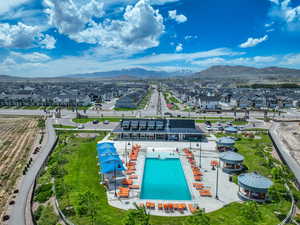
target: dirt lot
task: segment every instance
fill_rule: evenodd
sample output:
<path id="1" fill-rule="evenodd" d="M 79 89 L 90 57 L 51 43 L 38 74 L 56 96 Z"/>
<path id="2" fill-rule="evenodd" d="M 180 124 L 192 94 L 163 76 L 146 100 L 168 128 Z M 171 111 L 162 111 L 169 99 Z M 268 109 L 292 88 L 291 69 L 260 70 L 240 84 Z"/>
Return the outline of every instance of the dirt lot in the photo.
<path id="1" fill-rule="evenodd" d="M 283 143 L 287 146 L 289 150 L 291 155 L 296 159 L 299 164 L 300 164 L 300 124 L 295 122 L 296 123 L 281 123 L 279 131 L 280 137 Z"/>
<path id="2" fill-rule="evenodd" d="M 31 118 L 10 118 L 0 117 L 0 215 L 2 216 L 6 210 L 7 202 L 12 200 L 11 196 L 14 190 L 19 177 L 21 176 L 24 168 L 27 163 L 29 158 L 37 136 L 38 131 L 37 124 L 37 119 Z"/>

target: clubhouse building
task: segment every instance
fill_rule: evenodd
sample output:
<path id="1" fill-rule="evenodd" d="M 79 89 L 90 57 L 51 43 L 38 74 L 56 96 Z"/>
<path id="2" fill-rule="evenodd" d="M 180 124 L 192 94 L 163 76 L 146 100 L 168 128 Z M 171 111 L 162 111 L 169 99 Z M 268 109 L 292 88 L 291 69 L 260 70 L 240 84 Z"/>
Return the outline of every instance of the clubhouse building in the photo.
<path id="1" fill-rule="evenodd" d="M 194 120 L 176 119 L 123 119 L 117 127 L 113 131 L 114 134 L 117 134 L 119 140 L 128 140 L 163 141 L 201 141 L 204 136 L 204 132 L 197 127 Z"/>

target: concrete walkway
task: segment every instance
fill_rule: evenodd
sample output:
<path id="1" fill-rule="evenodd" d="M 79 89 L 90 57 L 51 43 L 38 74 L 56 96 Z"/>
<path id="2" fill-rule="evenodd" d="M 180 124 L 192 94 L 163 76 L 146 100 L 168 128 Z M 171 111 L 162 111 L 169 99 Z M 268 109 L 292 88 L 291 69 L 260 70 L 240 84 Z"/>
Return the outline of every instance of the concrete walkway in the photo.
<path id="1" fill-rule="evenodd" d="M 32 206 L 26 204 L 31 202 L 30 201 L 32 191 L 32 187 L 34 183 L 35 179 L 48 156 L 52 149 L 55 143 L 57 138 L 54 130 L 52 124 L 53 123 L 52 119 L 47 119 L 46 124 L 46 132 L 44 137 L 45 141 L 42 147 L 40 152 L 25 176 L 23 178 L 20 184 L 19 191 L 15 200 L 15 204 L 12 210 L 10 216 L 10 220 L 7 222 L 11 225 L 25 225 L 32 224 L 32 220 L 30 210 L 25 206 L 30 207 Z"/>

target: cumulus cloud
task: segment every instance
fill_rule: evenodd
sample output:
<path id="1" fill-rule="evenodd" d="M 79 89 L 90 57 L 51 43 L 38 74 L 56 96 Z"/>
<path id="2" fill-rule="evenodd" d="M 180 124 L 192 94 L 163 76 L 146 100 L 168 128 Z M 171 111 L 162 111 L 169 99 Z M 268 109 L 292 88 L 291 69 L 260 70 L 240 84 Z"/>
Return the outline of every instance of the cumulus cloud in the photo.
<path id="1" fill-rule="evenodd" d="M 177 14 L 177 10 L 172 10 L 168 12 L 169 16 L 172 20 L 174 20 L 178 23 L 183 23 L 187 21 L 188 20 L 187 17 L 182 14 Z"/>
<path id="2" fill-rule="evenodd" d="M 164 31 L 163 17 L 160 15 L 159 11 L 152 8 L 148 1 L 144 0 L 140 0 L 136 5 L 132 6 L 130 5 L 126 7 L 125 12 L 123 16 L 123 20 L 111 20 L 107 19 L 102 23 L 91 22 L 91 26 L 76 34 L 72 34 L 70 37 L 78 42 L 84 42 L 92 44 L 98 44 L 105 47 L 110 47 L 132 50 L 143 50 L 149 48 L 159 46 L 159 37 Z"/>
<path id="3" fill-rule="evenodd" d="M 296 6 L 293 6 L 291 0 L 276 0 L 278 1 L 273 0 L 272 2 L 274 3 L 272 9 L 271 7 L 270 16 L 274 19 L 276 19 L 284 22 L 286 26 L 287 29 L 291 31 L 298 30 L 300 29 L 300 5 Z"/>
<path id="4" fill-rule="evenodd" d="M 183 50 L 183 46 L 180 42 L 176 47 L 175 51 L 176 49 L 176 52 L 181 52 Z"/>
<path id="5" fill-rule="evenodd" d="M 239 45 L 240 48 L 246 48 L 253 47 L 267 40 L 268 40 L 268 35 L 266 35 L 260 38 L 253 38 L 251 37 L 247 39 L 247 41 Z"/>
<path id="6" fill-rule="evenodd" d="M 47 49 L 54 49 L 56 44 L 56 39 L 53 37 L 47 34 L 46 34 L 43 40 L 40 41 L 41 47 Z"/>
<path id="7" fill-rule="evenodd" d="M 31 1 L 29 0 L 1 0 L 0 3 L 0 15 L 1 15 L 10 11 L 11 10 L 24 4 L 27 2 Z"/>
<path id="8" fill-rule="evenodd" d="M 7 23 L 0 24 L 0 47 L 7 48 L 14 48 L 25 49 L 40 46 L 40 45 L 44 46 L 46 41 L 47 42 L 51 42 L 51 40 L 53 45 L 53 40 L 49 35 L 45 35 L 41 33 L 41 28 L 37 26 L 30 26 L 20 22 L 15 25 L 11 25 Z M 52 47 L 52 46 L 48 44 L 47 47 Z"/>

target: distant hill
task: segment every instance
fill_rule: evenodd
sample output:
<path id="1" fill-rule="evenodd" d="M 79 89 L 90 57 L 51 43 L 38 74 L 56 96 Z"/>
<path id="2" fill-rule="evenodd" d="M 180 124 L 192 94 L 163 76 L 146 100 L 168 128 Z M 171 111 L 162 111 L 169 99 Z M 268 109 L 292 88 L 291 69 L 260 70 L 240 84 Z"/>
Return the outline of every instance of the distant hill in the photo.
<path id="1" fill-rule="evenodd" d="M 64 76 L 64 77 L 75 78 L 98 78 L 102 79 L 115 78 L 119 77 L 120 78 L 138 79 L 154 78 L 158 79 L 159 78 L 166 78 L 176 76 L 191 75 L 192 73 L 191 71 L 181 70 L 174 72 L 158 71 L 142 69 L 143 68 L 133 68 L 131 69 L 125 69 L 112 71 L 104 72 L 87 73 L 81 74 L 76 74 Z"/>
<path id="2" fill-rule="evenodd" d="M 300 70 L 296 69 L 292 69 L 279 67 L 273 67 L 259 68 L 244 66 L 235 66 L 222 65 L 218 66 L 214 66 L 210 67 L 207 69 L 197 73 L 193 75 L 193 77 L 202 78 L 231 78 L 252 79 L 261 78 L 300 78 Z"/>
<path id="3" fill-rule="evenodd" d="M 1 82 L 10 81 L 25 80 L 26 78 L 19 77 L 6 75 L 0 75 L 0 80 Z"/>

